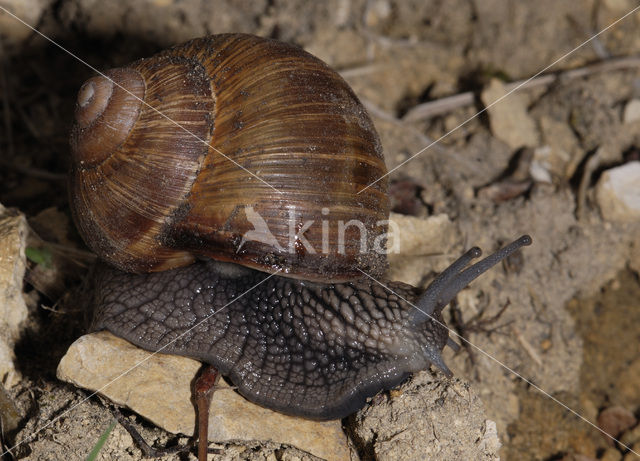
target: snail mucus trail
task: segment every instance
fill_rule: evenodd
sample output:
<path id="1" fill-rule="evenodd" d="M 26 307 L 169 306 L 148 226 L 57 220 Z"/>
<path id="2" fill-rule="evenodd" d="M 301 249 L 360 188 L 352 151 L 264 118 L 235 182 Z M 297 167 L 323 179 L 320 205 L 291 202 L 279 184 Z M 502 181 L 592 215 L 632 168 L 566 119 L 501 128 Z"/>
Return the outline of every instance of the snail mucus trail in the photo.
<path id="1" fill-rule="evenodd" d="M 79 92 L 75 126 L 72 131 L 71 204 L 75 222 L 86 243 L 105 261 L 95 269 L 92 281 L 93 330 L 106 329 L 144 349 L 188 356 L 209 363 L 231 380 L 241 394 L 253 402 L 284 413 L 320 420 L 344 417 L 362 407 L 368 397 L 398 384 L 410 374 L 434 365 L 450 377 L 451 373 L 440 356 L 449 339 L 441 312 L 460 289 L 501 260 L 532 240 L 526 235 L 470 267 L 480 250 L 473 247 L 436 278 L 424 293 L 407 284 L 385 280 L 386 254 L 360 254 L 360 237 L 370 243 L 387 229 L 374 226 L 390 214 L 386 179 L 359 192 L 386 172 L 378 135 L 364 109 L 344 80 L 317 58 L 293 46 L 244 34 L 225 34 L 193 40 L 88 81 Z M 288 241 L 287 212 L 294 206 L 301 222 L 322 219 L 322 208 L 330 208 L 338 219 L 361 221 L 369 232 L 365 238 L 357 229 L 349 229 L 345 248 L 288 253 L 284 242 L 279 250 L 264 240 L 240 241 L 254 226 L 246 210 L 259 215 L 278 243 Z M 321 230 L 310 228 L 303 237 L 320 249 Z M 281 192 L 276 192 L 218 153 L 219 150 Z"/>

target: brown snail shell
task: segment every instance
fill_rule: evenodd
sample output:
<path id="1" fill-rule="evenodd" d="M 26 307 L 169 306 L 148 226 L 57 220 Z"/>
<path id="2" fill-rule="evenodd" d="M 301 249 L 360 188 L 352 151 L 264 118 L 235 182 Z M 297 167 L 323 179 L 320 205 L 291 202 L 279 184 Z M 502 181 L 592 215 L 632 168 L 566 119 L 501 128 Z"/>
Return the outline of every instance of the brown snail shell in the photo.
<path id="1" fill-rule="evenodd" d="M 101 257 L 122 270 L 134 272 L 157 271 L 188 264 L 200 255 L 264 270 L 281 269 L 283 275 L 312 280 L 339 281 L 361 277 L 360 269 L 375 276 L 386 270 L 386 255 L 370 250 L 386 232 L 389 206 L 385 179 L 358 194 L 362 189 L 386 173 L 380 142 L 371 120 L 346 82 L 320 60 L 294 46 L 245 34 L 225 34 L 196 39 L 148 58 L 88 80 L 79 92 L 72 138 L 71 199 L 75 222 L 88 245 Z M 242 238 L 255 227 L 246 214 L 249 208 L 263 219 L 280 246 Z M 347 226 L 342 248 L 338 244 L 338 222 L 361 221 L 367 230 L 364 236 L 356 226 Z M 292 226 L 306 239 L 313 251 L 298 242 L 291 242 Z M 328 228 L 319 223 L 330 220 Z"/>

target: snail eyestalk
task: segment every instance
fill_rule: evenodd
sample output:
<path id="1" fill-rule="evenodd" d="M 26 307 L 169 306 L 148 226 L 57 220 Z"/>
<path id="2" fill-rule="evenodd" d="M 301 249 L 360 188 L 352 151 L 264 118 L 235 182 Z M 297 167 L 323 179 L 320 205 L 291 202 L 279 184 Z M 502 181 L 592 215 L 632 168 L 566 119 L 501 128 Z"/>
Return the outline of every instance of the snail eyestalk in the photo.
<path id="1" fill-rule="evenodd" d="M 451 375 L 440 354 L 447 344 L 456 349 L 440 311 L 467 283 L 531 240 L 527 235 L 474 265 L 470 262 L 481 255 L 479 247 L 469 250 L 433 282 L 422 297 L 413 286 L 381 278 L 387 267 L 386 252 L 373 251 L 387 231 L 390 203 L 382 147 L 372 121 L 348 84 L 323 62 L 295 46 L 245 34 L 224 34 L 199 38 L 90 79 L 79 91 L 71 140 L 72 163 L 69 186 L 72 213 L 80 234 L 103 262 L 96 267 L 91 282 L 92 330 L 107 330 L 148 350 L 187 356 L 208 363 L 233 382 L 238 392 L 253 402 L 283 413 L 321 420 L 342 418 L 366 405 L 367 398 L 401 383 L 410 374 L 434 365 Z M 364 223 L 364 231 L 340 244 L 340 226 L 303 226 L 305 244 L 293 251 L 281 245 L 292 239 L 282 210 L 295 210 L 290 223 L 324 222 L 328 208 L 333 221 Z M 261 181 L 247 180 L 246 169 L 237 166 L 248 165 L 260 175 Z M 205 458 L 206 422 L 202 420 L 200 459 Z M 255 216 L 271 238 L 256 238 Z M 287 191 L 274 199 L 269 190 Z M 359 194 L 375 178 L 384 178 Z"/>
<path id="2" fill-rule="evenodd" d="M 432 318 L 433 314 L 439 312 L 454 298 L 457 293 L 466 287 L 469 283 L 520 248 L 531 244 L 533 239 L 528 235 L 524 235 L 516 240 L 470 267 L 464 269 L 471 260 L 481 255 L 481 250 L 477 247 L 473 247 L 435 278 L 421 297 L 415 303 L 416 309 L 413 320 L 417 324 L 424 322 Z"/>
<path id="3" fill-rule="evenodd" d="M 283 413 L 321 420 L 342 418 L 364 406 L 366 399 L 382 390 L 396 386 L 410 374 L 434 365 L 448 376 L 452 376 L 440 353 L 447 344 L 455 348 L 441 314 L 442 309 L 458 291 L 476 277 L 532 239 L 525 236 L 474 265 L 465 269 L 473 258 L 480 255 L 480 249 L 472 248 L 434 281 L 423 296 L 417 300 L 415 287 L 383 279 L 384 289 L 371 279 L 340 283 L 310 283 L 277 275 L 266 277 L 264 273 L 251 269 L 229 270 L 228 263 L 200 260 L 189 266 L 162 272 L 143 274 L 128 274 L 104 265 L 99 266 L 93 278 L 93 312 L 92 330 L 105 329 L 145 349 L 188 356 L 210 364 L 231 380 L 242 395 L 256 403 Z M 416 304 L 433 315 L 417 311 Z M 389 328 L 389 318 L 394 319 L 395 327 Z"/>

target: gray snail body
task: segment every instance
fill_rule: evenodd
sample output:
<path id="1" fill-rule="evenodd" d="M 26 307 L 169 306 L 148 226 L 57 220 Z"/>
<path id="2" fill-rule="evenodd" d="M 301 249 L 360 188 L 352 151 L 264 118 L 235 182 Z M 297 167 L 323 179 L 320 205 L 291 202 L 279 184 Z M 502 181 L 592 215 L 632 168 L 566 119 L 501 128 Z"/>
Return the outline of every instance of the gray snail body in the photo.
<path id="1" fill-rule="evenodd" d="M 143 348 L 193 357 L 211 364 L 230 379 L 247 399 L 281 412 L 316 419 L 342 418 L 363 406 L 366 398 L 398 384 L 410 374 L 433 364 L 451 376 L 441 357 L 442 348 L 451 341 L 440 313 L 461 288 L 532 239 L 526 235 L 474 265 L 466 267 L 481 251 L 474 247 L 438 276 L 422 295 L 415 287 L 381 278 L 387 263 L 384 253 L 362 253 L 353 233 L 339 249 L 322 246 L 323 252 L 308 251 L 324 237 L 312 227 L 299 236 L 312 244 L 286 246 L 286 210 L 297 209 L 299 223 L 323 218 L 328 208 L 337 218 L 360 220 L 368 231 L 365 248 L 384 237 L 389 208 L 385 181 L 358 192 L 385 173 L 379 141 L 369 117 L 344 81 L 320 61 L 295 47 L 238 33 L 198 39 L 88 81 L 79 91 L 76 124 L 72 133 L 71 203 L 75 221 L 87 244 L 109 263 L 96 268 L 92 282 L 93 330 L 105 329 Z M 242 239 L 253 228 L 247 208 L 264 217 L 265 225 L 274 230 L 276 245 Z M 159 110 L 193 131 L 188 133 L 156 114 Z M 246 172 L 255 169 L 267 185 Z"/>
<path id="2" fill-rule="evenodd" d="M 241 394 L 256 403 L 284 413 L 315 419 L 342 418 L 363 406 L 367 397 L 396 385 L 410 373 L 429 367 L 428 353 L 434 355 L 433 361 L 440 364 L 439 352 L 447 342 L 448 330 L 432 320 L 418 326 L 412 324 L 410 306 L 381 287 L 364 282 L 349 282 L 334 285 L 302 281 L 276 276 L 264 281 L 269 275 L 254 270 L 230 271 L 219 263 L 208 261 L 164 272 L 134 275 L 104 267 L 100 272 L 94 297 L 95 312 L 92 329 L 107 329 L 142 348 L 192 357 L 212 365 L 231 380 Z M 394 282 L 390 287 L 403 297 L 414 301 L 417 295 L 415 288 Z M 244 296 L 239 296 L 254 286 L 253 290 Z"/>

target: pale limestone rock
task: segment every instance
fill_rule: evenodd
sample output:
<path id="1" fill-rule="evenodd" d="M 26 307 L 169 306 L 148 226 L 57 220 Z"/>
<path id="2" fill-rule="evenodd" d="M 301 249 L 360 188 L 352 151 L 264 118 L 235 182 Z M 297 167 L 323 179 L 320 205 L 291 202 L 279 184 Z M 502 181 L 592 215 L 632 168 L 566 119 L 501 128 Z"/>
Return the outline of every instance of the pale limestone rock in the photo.
<path id="1" fill-rule="evenodd" d="M 632 0 L 603 0 L 603 5 L 614 12 L 627 13 L 638 5 Z"/>
<path id="2" fill-rule="evenodd" d="M 631 247 L 631 252 L 628 264 L 630 269 L 634 271 L 640 277 L 640 235 L 637 235 Z"/>
<path id="3" fill-rule="evenodd" d="M 633 451 L 629 451 L 624 455 L 623 460 L 624 461 L 636 461 L 638 458 L 638 453 L 640 453 L 640 443 L 637 443 L 630 447 Z"/>
<path id="4" fill-rule="evenodd" d="M 615 448 L 609 448 L 604 451 L 604 452 L 599 459 L 601 460 L 599 461 L 621 461 L 622 459 L 622 454 Z"/>
<path id="5" fill-rule="evenodd" d="M 201 366 L 200 362 L 188 358 L 162 354 L 151 354 L 105 331 L 82 336 L 71 346 L 59 364 L 57 372 L 58 378 L 84 388 L 99 392 L 118 404 L 125 406 L 170 432 L 190 435 L 194 433 L 195 411 L 191 401 L 191 382 Z M 210 410 L 209 425 L 209 439 L 213 441 L 248 440 L 269 441 L 291 445 L 321 458 L 340 460 L 349 460 L 349 452 L 340 421 L 317 422 L 284 415 L 250 403 L 230 388 L 220 380 L 220 385 L 225 387 L 214 392 Z"/>
<path id="6" fill-rule="evenodd" d="M 640 423 L 632 429 L 626 432 L 621 436 L 620 441 L 624 444 L 628 446 L 635 444 L 640 442 Z"/>
<path id="7" fill-rule="evenodd" d="M 508 95 L 504 83 L 497 79 L 492 79 L 481 95 L 482 101 L 487 108 L 492 134 L 513 149 L 524 147 L 534 147 L 538 145 L 539 137 L 535 123 L 529 116 L 527 112 L 526 99 L 520 94 L 515 92 Z"/>
<path id="8" fill-rule="evenodd" d="M 6 13 L 0 9 L 0 40 L 11 47 L 20 44 L 35 33 L 31 29 L 10 14 L 14 15 L 28 24 L 34 26 L 38 25 L 42 15 L 53 2 L 53 0 L 0 0 L 0 6 L 7 10 L 12 14 Z"/>
<path id="9" fill-rule="evenodd" d="M 456 227 L 445 214 L 421 218 L 391 213 L 390 218 L 390 235 L 387 244 L 390 268 L 387 279 L 404 282 L 416 286 L 421 280 L 426 268 L 430 266 L 434 272 L 442 272 L 452 261 L 450 253 L 458 238 L 458 232 Z M 460 255 L 455 254 L 453 260 Z"/>
<path id="10" fill-rule="evenodd" d="M 624 123 L 632 123 L 640 120 L 640 99 L 631 99 L 626 105 L 624 109 L 623 118 Z"/>
<path id="11" fill-rule="evenodd" d="M 393 12 L 393 8 L 390 2 L 386 0 L 374 0 L 376 1 L 370 2 L 370 6 L 366 9 L 366 13 L 364 19 L 365 22 L 368 27 L 373 28 L 379 27 L 380 23 L 383 23 L 389 19 Z"/>
<path id="12" fill-rule="evenodd" d="M 479 443 L 479 448 L 485 452 L 498 453 L 498 452 L 502 445 L 499 439 L 496 423 L 494 421 L 487 419 L 484 425 L 483 436 Z"/>
<path id="13" fill-rule="evenodd" d="M 640 383 L 640 356 L 628 364 L 618 377 L 617 382 L 617 387 L 619 395 L 615 397 L 623 402 L 634 402 L 637 395 L 638 383 Z M 633 442 L 640 441 L 640 427 L 638 433 L 639 438 Z"/>
<path id="14" fill-rule="evenodd" d="M 12 398 L 5 389 L 0 381 L 0 421 L 2 424 L 2 431 L 6 432 L 10 432 L 19 427 L 22 417 Z"/>
<path id="15" fill-rule="evenodd" d="M 640 218 L 640 162 L 634 161 L 608 170 L 603 173 L 596 187 L 596 196 L 602 215 L 605 220 L 617 222 L 637 222 Z"/>
<path id="16" fill-rule="evenodd" d="M 567 123 L 548 116 L 542 115 L 539 121 L 543 141 L 547 149 L 537 148 L 534 152 L 533 163 L 538 162 L 544 162 L 547 170 L 553 177 L 565 180 L 572 177 L 583 158 L 585 153 L 580 147 L 576 136 Z"/>
<path id="17" fill-rule="evenodd" d="M 14 343 L 20 334 L 22 322 L 27 318 L 27 309 L 22 295 L 23 279 L 26 265 L 25 254 L 26 239 L 28 232 L 28 228 L 25 217 L 20 213 L 8 210 L 0 205 L 0 382 L 11 388 L 19 379 L 13 363 L 14 358 L 13 347 Z"/>
<path id="18" fill-rule="evenodd" d="M 542 146 L 533 150 L 533 157 L 529 169 L 529 173 L 534 180 L 539 183 L 552 183 L 551 166 L 549 160 L 551 156 L 551 148 L 548 146 Z"/>

